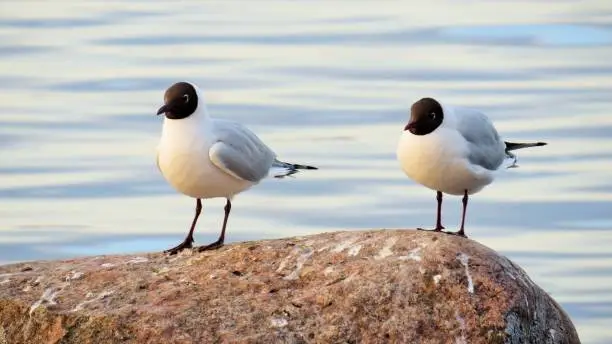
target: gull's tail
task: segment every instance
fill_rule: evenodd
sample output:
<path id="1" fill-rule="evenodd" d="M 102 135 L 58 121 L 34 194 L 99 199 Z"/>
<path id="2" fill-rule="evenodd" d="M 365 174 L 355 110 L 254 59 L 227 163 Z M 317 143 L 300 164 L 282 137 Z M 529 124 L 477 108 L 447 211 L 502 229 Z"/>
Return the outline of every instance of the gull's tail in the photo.
<path id="1" fill-rule="evenodd" d="M 318 168 L 313 166 L 297 164 L 285 162 L 276 159 L 273 163 L 271 170 L 271 175 L 275 178 L 282 178 L 290 176 L 299 172 L 299 170 L 318 170 Z"/>
<path id="2" fill-rule="evenodd" d="M 513 159 L 513 163 L 509 166 L 506 168 L 514 168 L 519 166 L 516 164 L 517 160 L 517 156 L 509 151 L 520 149 L 534 147 L 547 145 L 548 144 L 544 142 L 526 143 L 520 143 L 510 142 L 504 141 L 506 147 L 505 150 L 506 156 Z"/>

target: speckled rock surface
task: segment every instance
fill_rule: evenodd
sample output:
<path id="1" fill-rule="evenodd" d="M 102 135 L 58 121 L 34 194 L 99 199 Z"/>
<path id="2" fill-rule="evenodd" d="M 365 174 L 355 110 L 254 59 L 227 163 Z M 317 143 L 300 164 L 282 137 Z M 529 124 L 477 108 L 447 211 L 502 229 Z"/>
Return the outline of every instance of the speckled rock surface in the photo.
<path id="1" fill-rule="evenodd" d="M 543 343 L 580 343 L 571 321 L 558 304 L 530 280 L 523 270 L 504 257 L 473 241 L 449 235 L 409 230 L 384 230 L 327 233 L 304 237 L 233 244 L 216 251 L 200 253 L 187 252 L 171 257 L 160 254 L 87 257 L 73 260 L 23 263 L 0 267 L 0 344 L 41 343 L 422 343 Z"/>

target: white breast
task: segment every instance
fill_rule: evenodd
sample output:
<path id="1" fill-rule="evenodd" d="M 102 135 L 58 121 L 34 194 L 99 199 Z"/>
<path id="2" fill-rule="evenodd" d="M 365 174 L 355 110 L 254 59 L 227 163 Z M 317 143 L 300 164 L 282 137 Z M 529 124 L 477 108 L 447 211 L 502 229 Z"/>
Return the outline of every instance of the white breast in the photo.
<path id="1" fill-rule="evenodd" d="M 443 125 L 430 134 L 420 136 L 414 135 L 408 131 L 404 131 L 400 138 L 397 149 L 397 157 L 404 172 L 413 180 L 433 190 L 439 191 L 449 194 L 462 195 L 466 189 L 471 194 L 479 191 L 493 180 L 492 174 L 487 170 L 469 165 L 467 158 L 467 144 L 457 131 Z"/>
<path id="2" fill-rule="evenodd" d="M 209 158 L 209 150 L 214 140 L 212 133 L 200 118 L 199 122 L 195 114 L 187 118 L 179 120 L 171 120 L 165 119 L 157 155 L 159 169 L 164 177 L 173 188 L 182 193 L 195 198 L 207 198 L 224 197 L 229 198 L 253 185 L 250 182 L 238 179 L 229 175 L 213 165 Z"/>

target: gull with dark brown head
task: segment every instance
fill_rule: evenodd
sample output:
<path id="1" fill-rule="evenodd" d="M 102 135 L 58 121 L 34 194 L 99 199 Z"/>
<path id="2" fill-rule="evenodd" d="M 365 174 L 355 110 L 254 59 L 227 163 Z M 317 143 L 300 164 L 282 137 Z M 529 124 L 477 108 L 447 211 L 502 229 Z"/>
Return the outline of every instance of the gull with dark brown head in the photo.
<path id="1" fill-rule="evenodd" d="M 156 114 L 165 116 L 163 123 L 161 138 L 157 151 L 157 164 L 163 176 L 174 189 L 196 199 L 195 215 L 188 233 L 182 243 L 166 251 L 172 255 L 184 249 L 192 248 L 194 230 L 202 208 L 202 199 L 226 198 L 225 214 L 219 238 L 211 244 L 198 247 L 198 251 L 220 248 L 224 244 L 226 226 L 231 209 L 233 197 L 257 184 L 263 179 L 271 175 L 280 178 L 292 175 L 303 169 L 317 169 L 316 167 L 284 162 L 278 159 L 273 151 L 252 132 L 240 123 L 229 120 L 213 118 L 208 115 L 203 94 L 196 85 L 186 82 L 177 82 L 167 89 L 164 98 L 164 105 L 159 108 Z"/>
<path id="2" fill-rule="evenodd" d="M 397 157 L 405 174 L 415 181 L 437 192 L 437 219 L 434 231 L 442 231 L 441 210 L 443 193 L 463 196 L 463 209 L 460 230 L 454 233 L 465 237 L 465 218 L 469 195 L 480 191 L 494 180 L 495 174 L 502 166 L 506 158 L 514 159 L 512 166 L 516 164 L 516 156 L 511 152 L 517 149 L 547 145 L 543 142 L 529 143 L 517 143 L 504 141 L 486 115 L 473 109 L 444 105 L 432 98 L 423 98 L 412 105 L 409 121 L 402 132 L 397 149 Z"/>

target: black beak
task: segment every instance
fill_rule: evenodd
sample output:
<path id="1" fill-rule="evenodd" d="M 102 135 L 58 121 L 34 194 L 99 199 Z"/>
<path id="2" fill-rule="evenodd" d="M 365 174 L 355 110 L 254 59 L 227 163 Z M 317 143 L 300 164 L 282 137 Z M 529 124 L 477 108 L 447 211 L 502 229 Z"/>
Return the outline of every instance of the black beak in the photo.
<path id="1" fill-rule="evenodd" d="M 408 130 L 412 132 L 416 126 L 416 122 L 410 122 L 405 126 L 404 131 Z"/>
<path id="2" fill-rule="evenodd" d="M 157 112 L 157 115 L 161 115 L 160 114 L 168 112 L 169 105 L 165 104 L 159 108 Z"/>

